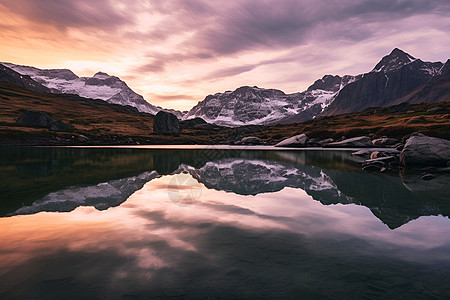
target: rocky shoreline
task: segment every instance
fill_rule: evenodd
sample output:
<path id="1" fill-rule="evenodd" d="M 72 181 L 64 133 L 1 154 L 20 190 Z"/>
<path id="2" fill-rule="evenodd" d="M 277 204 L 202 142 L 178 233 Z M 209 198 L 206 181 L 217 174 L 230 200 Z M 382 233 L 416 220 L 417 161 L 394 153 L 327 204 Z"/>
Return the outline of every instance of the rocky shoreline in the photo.
<path id="1" fill-rule="evenodd" d="M 299 148 L 312 147 L 335 148 L 385 148 L 386 152 L 381 150 L 374 151 L 362 149 L 351 154 L 365 158 L 361 163 L 362 170 L 369 172 L 384 172 L 389 171 L 398 172 L 407 169 L 415 169 L 422 173 L 421 179 L 426 180 L 431 180 L 442 174 L 450 174 L 450 140 L 427 136 L 420 133 L 415 133 L 401 141 L 394 138 L 385 137 L 371 140 L 368 136 L 364 136 L 341 140 L 336 142 L 329 139 L 318 140 L 314 139 L 310 139 L 304 134 L 297 135 L 284 140 L 275 145 L 277 147 L 292 147 Z"/>

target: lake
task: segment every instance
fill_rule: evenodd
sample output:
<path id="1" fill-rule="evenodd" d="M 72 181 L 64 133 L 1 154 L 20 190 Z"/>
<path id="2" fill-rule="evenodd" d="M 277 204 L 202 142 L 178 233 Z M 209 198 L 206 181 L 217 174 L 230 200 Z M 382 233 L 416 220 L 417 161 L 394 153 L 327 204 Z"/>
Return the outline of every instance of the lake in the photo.
<path id="1" fill-rule="evenodd" d="M 360 170 L 360 158 L 352 156 L 350 151 L 298 150 L 275 150 L 270 147 L 154 147 L 78 148 L 0 147 L 0 166 L 2 177 L 0 184 L 0 299 L 321 299 L 450 299 L 450 178 L 445 174 L 430 181 L 422 181 L 420 171 L 401 173 L 366 173 Z"/>

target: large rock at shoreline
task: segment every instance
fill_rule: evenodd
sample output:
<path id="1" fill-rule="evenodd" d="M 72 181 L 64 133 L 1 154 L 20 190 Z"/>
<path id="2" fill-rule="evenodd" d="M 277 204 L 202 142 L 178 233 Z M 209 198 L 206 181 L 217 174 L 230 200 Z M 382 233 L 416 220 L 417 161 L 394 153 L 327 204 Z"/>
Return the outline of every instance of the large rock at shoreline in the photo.
<path id="1" fill-rule="evenodd" d="M 370 138 L 366 136 L 360 136 L 362 137 L 357 137 L 343 140 L 338 142 L 329 143 L 325 145 L 324 146 L 324 147 L 333 148 L 365 148 L 372 147 L 374 146 Z"/>
<path id="2" fill-rule="evenodd" d="M 16 124 L 24 126 L 35 127 L 46 128 L 50 128 L 50 127 L 53 122 L 53 121 L 49 114 L 45 112 L 41 111 L 24 111 L 19 117 L 16 122 Z"/>
<path id="3" fill-rule="evenodd" d="M 422 134 L 415 134 L 410 137 L 407 141 L 403 150 L 400 156 L 400 160 L 403 165 L 446 165 L 450 160 L 450 141 L 448 140 L 432 137 L 426 136 Z"/>
<path id="4" fill-rule="evenodd" d="M 293 136 L 280 142 L 275 145 L 275 147 L 302 147 L 306 146 L 309 139 L 305 134 L 301 134 L 299 135 Z"/>
<path id="5" fill-rule="evenodd" d="M 163 111 L 159 111 L 154 118 L 153 125 L 153 129 L 154 133 L 159 134 L 179 134 L 181 130 L 179 120 L 174 114 Z"/>

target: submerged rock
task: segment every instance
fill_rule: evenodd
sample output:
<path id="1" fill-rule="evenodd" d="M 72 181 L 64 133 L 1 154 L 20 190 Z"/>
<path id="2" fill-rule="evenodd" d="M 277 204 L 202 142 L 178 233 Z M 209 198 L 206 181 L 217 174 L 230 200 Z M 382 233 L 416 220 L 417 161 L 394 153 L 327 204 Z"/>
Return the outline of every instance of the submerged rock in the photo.
<path id="1" fill-rule="evenodd" d="M 426 136 L 422 134 L 414 134 L 408 139 L 402 152 L 401 151 L 400 159 L 401 163 L 406 166 L 409 165 L 439 165 L 446 166 L 450 159 L 450 141 L 448 140 L 432 137 Z"/>
<path id="2" fill-rule="evenodd" d="M 422 176 L 421 177 L 422 180 L 427 180 L 425 181 L 431 180 L 437 177 L 433 176 L 435 175 L 429 174 L 425 174 Z"/>
<path id="3" fill-rule="evenodd" d="M 46 128 L 50 128 L 50 127 L 53 122 L 53 121 L 49 114 L 45 112 L 41 111 L 24 111 L 19 117 L 16 122 L 16 124 L 24 126 L 35 127 Z"/>
<path id="4" fill-rule="evenodd" d="M 358 150 L 360 151 L 353 152 L 352 155 L 355 156 L 366 157 L 370 157 L 372 153 L 371 151 L 363 150 Z"/>
<path id="5" fill-rule="evenodd" d="M 362 170 L 370 173 L 373 172 L 381 172 L 385 170 L 386 169 L 385 164 L 381 163 L 372 163 L 374 164 L 370 164 L 363 167 Z"/>
<path id="6" fill-rule="evenodd" d="M 301 134 L 299 135 L 293 136 L 280 142 L 275 145 L 275 147 L 302 147 L 306 146 L 309 139 L 305 134 Z"/>
<path id="7" fill-rule="evenodd" d="M 163 111 L 159 111 L 154 118 L 153 127 L 153 131 L 157 134 L 179 134 L 181 130 L 180 129 L 180 124 L 178 119 L 174 114 Z"/>
<path id="8" fill-rule="evenodd" d="M 357 137 L 343 140 L 338 142 L 329 143 L 323 146 L 325 147 L 329 147 L 344 148 L 348 147 L 349 148 L 357 147 L 358 148 L 364 148 L 373 147 L 372 141 L 369 137 L 365 136 L 360 136 L 362 137 Z"/>

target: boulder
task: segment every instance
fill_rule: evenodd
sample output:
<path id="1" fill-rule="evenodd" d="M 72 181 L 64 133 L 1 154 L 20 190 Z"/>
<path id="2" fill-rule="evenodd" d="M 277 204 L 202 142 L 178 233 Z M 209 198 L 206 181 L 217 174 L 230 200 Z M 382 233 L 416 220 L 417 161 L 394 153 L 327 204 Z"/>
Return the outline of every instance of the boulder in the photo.
<path id="1" fill-rule="evenodd" d="M 357 137 L 343 140 L 338 142 L 329 143 L 325 145 L 323 146 L 325 147 L 338 148 L 363 148 L 372 147 L 374 146 L 370 138 L 366 136 L 360 136 L 362 137 Z"/>
<path id="2" fill-rule="evenodd" d="M 196 118 L 180 121 L 180 126 L 183 128 L 193 128 L 197 129 L 197 128 L 201 129 L 201 128 L 206 126 L 209 125 L 205 120 L 199 117 L 196 117 Z"/>
<path id="3" fill-rule="evenodd" d="M 326 138 L 328 139 L 324 139 L 320 141 L 319 142 L 319 143 L 322 147 L 327 144 L 334 142 L 334 139 L 332 138 Z"/>
<path id="4" fill-rule="evenodd" d="M 374 146 L 379 147 L 394 147 L 400 143 L 400 140 L 393 138 L 389 138 L 386 137 L 382 138 L 374 139 L 372 142 Z"/>
<path id="5" fill-rule="evenodd" d="M 163 111 L 159 111 L 154 118 L 153 125 L 153 129 L 154 133 L 159 134 L 179 134 L 181 130 L 179 120 L 174 114 Z"/>
<path id="6" fill-rule="evenodd" d="M 318 138 L 312 138 L 308 140 L 307 145 L 309 147 L 321 147 L 322 145 L 320 143 L 320 139 Z"/>
<path id="7" fill-rule="evenodd" d="M 400 158 L 401 163 L 406 166 L 409 165 L 439 165 L 446 166 L 450 159 L 450 141 L 448 140 L 432 137 L 426 136 L 422 134 L 413 134 L 407 141 L 401 153 Z"/>
<path id="8" fill-rule="evenodd" d="M 309 139 L 305 134 L 301 134 L 299 135 L 293 136 L 282 141 L 276 144 L 275 147 L 302 147 L 306 146 Z"/>
<path id="9" fill-rule="evenodd" d="M 46 128 L 50 128 L 50 127 L 53 122 L 53 121 L 49 114 L 45 112 L 41 111 L 24 111 L 19 117 L 16 122 L 16 124 L 24 126 L 35 127 Z"/>
<path id="10" fill-rule="evenodd" d="M 65 123 L 62 121 L 59 120 L 54 122 L 50 125 L 49 129 L 53 131 L 59 131 L 70 132 L 75 130 L 73 129 L 75 129 L 73 125 Z"/>
<path id="11" fill-rule="evenodd" d="M 248 136 L 243 138 L 235 144 L 242 145 L 260 145 L 262 144 L 262 140 L 260 138 L 252 136 Z"/>

